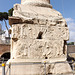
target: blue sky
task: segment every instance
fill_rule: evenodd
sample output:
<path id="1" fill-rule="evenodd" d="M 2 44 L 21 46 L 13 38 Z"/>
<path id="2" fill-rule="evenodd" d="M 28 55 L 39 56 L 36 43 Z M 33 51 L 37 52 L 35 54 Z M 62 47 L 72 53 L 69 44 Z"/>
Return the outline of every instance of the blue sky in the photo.
<path id="1" fill-rule="evenodd" d="M 51 4 L 53 7 L 55 9 L 60 12 L 61 12 L 61 13 L 66 20 L 69 28 L 70 34 L 70 40 L 68 41 L 75 41 L 75 37 L 74 39 L 75 35 L 75 0 L 51 0 Z M 12 8 L 14 4 L 19 3 L 22 1 L 20 0 L 0 0 L 0 12 L 8 12 L 8 10 Z M 6 29 L 4 25 L 4 22 L 0 22 L 3 26 L 2 27 L 5 31 Z M 9 27 L 8 20 L 7 22 L 7 23 Z"/>

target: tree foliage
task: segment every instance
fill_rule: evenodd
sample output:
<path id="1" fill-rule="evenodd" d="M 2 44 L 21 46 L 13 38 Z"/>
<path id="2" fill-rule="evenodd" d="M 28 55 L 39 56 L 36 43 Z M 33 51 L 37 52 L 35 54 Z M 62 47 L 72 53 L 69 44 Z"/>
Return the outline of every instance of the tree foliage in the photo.
<path id="1" fill-rule="evenodd" d="M 13 10 L 13 9 L 12 7 L 9 11 L 8 9 L 8 13 L 6 12 L 0 12 L 0 21 L 3 21 L 4 20 L 6 28 L 7 28 L 8 32 L 9 39 L 10 37 L 9 30 L 7 26 L 6 20 L 8 20 L 8 16 L 12 16 Z"/>
<path id="2" fill-rule="evenodd" d="M 3 21 L 3 19 L 8 20 L 8 16 L 12 16 L 13 10 L 13 9 L 12 7 L 9 11 L 8 9 L 8 13 L 6 12 L 0 12 L 0 21 Z"/>
<path id="3" fill-rule="evenodd" d="M 6 12 L 0 12 L 0 21 L 4 20 L 2 19 L 8 20 L 8 13 Z"/>
<path id="4" fill-rule="evenodd" d="M 67 43 L 67 45 L 74 45 L 74 42 L 69 42 L 71 43 Z"/>
<path id="5" fill-rule="evenodd" d="M 8 9 L 8 15 L 11 16 L 13 15 L 13 9 L 12 7 L 9 11 Z"/>

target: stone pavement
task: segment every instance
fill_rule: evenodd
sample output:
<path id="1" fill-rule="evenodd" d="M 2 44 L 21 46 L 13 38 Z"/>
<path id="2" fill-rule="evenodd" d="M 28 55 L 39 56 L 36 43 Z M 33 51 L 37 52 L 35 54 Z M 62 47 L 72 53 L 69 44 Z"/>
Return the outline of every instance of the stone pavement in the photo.
<path id="1" fill-rule="evenodd" d="M 0 67 L 0 75 L 2 75 L 2 67 Z"/>

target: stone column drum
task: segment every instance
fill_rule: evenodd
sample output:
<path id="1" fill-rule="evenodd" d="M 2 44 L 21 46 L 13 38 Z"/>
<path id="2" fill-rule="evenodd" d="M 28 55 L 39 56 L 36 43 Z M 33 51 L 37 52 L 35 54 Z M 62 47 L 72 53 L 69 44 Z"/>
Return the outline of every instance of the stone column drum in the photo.
<path id="1" fill-rule="evenodd" d="M 12 37 L 11 42 L 11 58 L 8 62 L 19 64 L 17 63 L 21 63 L 21 65 L 17 65 L 15 68 L 15 66 L 11 66 L 11 75 L 44 75 L 45 71 L 44 70 L 44 64 L 30 65 L 22 65 L 22 64 L 27 62 L 38 63 L 44 63 L 44 61 L 48 63 L 61 62 L 61 61 L 66 62 L 67 54 L 67 48 L 66 41 L 69 40 L 69 31 L 65 20 L 61 14 L 62 13 L 60 13 L 52 8 L 52 5 L 50 5 L 50 0 L 22 0 L 21 3 L 22 4 L 16 4 L 14 5 L 14 9 L 13 16 L 11 17 L 9 17 L 9 23 L 11 26 L 11 33 Z M 70 67 L 68 63 L 59 63 L 57 64 L 47 64 L 46 67 L 46 74 L 59 74 L 68 73 L 72 72 Z"/>

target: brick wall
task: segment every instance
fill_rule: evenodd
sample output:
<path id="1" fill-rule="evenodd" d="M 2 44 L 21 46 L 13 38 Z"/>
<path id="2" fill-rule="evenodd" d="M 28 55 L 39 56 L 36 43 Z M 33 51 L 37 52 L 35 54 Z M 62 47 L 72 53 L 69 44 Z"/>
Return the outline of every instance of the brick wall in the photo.
<path id="1" fill-rule="evenodd" d="M 75 45 L 68 45 L 67 47 L 68 53 L 75 53 Z"/>
<path id="2" fill-rule="evenodd" d="M 10 45 L 2 44 L 0 44 L 0 55 L 1 55 L 6 52 L 10 52 Z"/>

